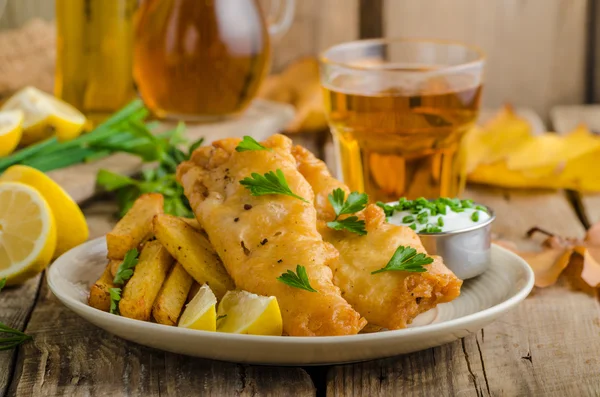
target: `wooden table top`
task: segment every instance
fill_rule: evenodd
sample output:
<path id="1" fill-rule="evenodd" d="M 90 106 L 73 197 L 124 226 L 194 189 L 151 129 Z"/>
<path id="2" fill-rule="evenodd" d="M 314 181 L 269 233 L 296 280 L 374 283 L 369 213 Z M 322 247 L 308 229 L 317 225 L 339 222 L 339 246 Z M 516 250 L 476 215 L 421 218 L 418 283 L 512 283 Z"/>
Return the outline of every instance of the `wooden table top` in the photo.
<path id="1" fill-rule="evenodd" d="M 448 395 L 467 396 L 600 396 L 600 308 L 597 290 L 594 296 L 571 290 L 564 283 L 545 289 L 536 289 L 519 307 L 477 333 L 446 345 L 407 355 L 349 365 L 309 367 L 269 367 L 221 362 L 183 356 L 144 347 L 118 338 L 86 322 L 59 303 L 49 290 L 42 275 L 17 288 L 5 289 L 0 296 L 0 317 L 4 322 L 33 336 L 33 340 L 16 350 L 0 352 L 0 396 L 82 396 L 95 395 L 118 396 L 136 395 L 151 396 L 168 395 L 235 396 L 389 396 L 393 395 L 412 396 Z M 600 196 L 576 196 L 560 191 L 522 191 L 477 187 L 470 187 L 464 195 L 494 208 L 498 216 L 493 231 L 501 238 L 520 242 L 529 228 L 536 226 L 568 236 L 581 237 L 585 230 L 584 223 L 600 221 Z M 96 200 L 84 206 L 92 239 L 105 234 L 114 224 L 115 206 L 108 201 Z"/>

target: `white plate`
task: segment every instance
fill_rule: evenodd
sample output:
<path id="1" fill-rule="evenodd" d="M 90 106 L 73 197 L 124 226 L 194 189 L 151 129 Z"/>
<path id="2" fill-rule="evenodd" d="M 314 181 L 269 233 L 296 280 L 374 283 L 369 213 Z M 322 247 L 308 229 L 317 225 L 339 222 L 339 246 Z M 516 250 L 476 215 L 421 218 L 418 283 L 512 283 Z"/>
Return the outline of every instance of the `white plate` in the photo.
<path id="1" fill-rule="evenodd" d="M 248 363 L 287 365 L 311 365 L 353 362 L 386 357 L 413 352 L 444 344 L 463 337 L 482 328 L 515 306 L 527 296 L 533 287 L 534 275 L 527 263 L 513 253 L 497 246 L 492 247 L 492 265 L 485 273 L 464 283 L 460 297 L 450 303 L 444 304 L 418 317 L 409 329 L 348 336 L 316 337 L 283 337 L 240 335 L 192 330 L 129 319 L 97 310 L 86 305 L 89 288 L 101 274 L 106 264 L 106 245 L 104 237 L 88 242 L 68 252 L 55 261 L 48 271 L 48 285 L 60 301 L 83 318 L 103 329 L 125 339 L 144 345 L 172 352 L 212 359 Z"/>

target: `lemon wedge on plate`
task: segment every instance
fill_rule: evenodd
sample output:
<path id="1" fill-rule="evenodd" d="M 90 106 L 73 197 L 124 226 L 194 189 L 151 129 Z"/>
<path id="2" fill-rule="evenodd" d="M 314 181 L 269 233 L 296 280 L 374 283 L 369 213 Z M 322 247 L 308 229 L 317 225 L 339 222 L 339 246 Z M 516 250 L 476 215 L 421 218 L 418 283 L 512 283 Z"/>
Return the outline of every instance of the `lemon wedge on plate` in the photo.
<path id="1" fill-rule="evenodd" d="M 188 303 L 179 320 L 178 327 L 189 328 L 199 330 L 212 331 L 216 331 L 216 307 L 217 301 L 216 297 L 208 285 L 204 284 L 199 290 L 192 300 Z"/>
<path id="2" fill-rule="evenodd" d="M 230 291 L 225 294 L 220 303 L 218 309 L 218 318 L 217 331 L 224 332 L 242 334 L 282 336 L 282 319 L 280 309 L 276 298 L 272 296 L 271 297 L 261 296 L 245 291 Z"/>
<path id="3" fill-rule="evenodd" d="M 87 240 L 89 236 L 89 230 L 84 216 L 78 205 L 73 200 L 60 186 L 44 173 L 34 168 L 21 165 L 16 165 L 8 168 L 4 173 L 0 175 L 0 184 L 3 182 L 19 182 L 34 188 L 41 194 L 50 207 L 55 219 L 57 237 L 56 248 L 54 255 L 54 259 L 72 248 L 81 244 Z"/>
<path id="4" fill-rule="evenodd" d="M 0 157 L 2 157 L 12 153 L 19 143 L 21 139 L 22 134 L 23 112 L 19 110 L 12 110 L 10 111 L 4 111 L 0 112 Z"/>
<path id="5" fill-rule="evenodd" d="M 80 135 L 86 122 L 85 116 L 74 107 L 52 96 L 33 87 L 26 87 L 16 93 L 6 101 L 0 110 L 20 110 L 24 112 L 23 129 L 21 145 L 28 145 L 44 139 L 56 134 L 59 141 L 66 141 L 74 138 Z"/>
<path id="6" fill-rule="evenodd" d="M 7 278 L 7 285 L 19 284 L 41 272 L 51 261 L 56 245 L 56 229 L 53 215 L 49 205 L 40 193 L 31 187 L 20 183 L 0 183 L 0 279 Z"/>

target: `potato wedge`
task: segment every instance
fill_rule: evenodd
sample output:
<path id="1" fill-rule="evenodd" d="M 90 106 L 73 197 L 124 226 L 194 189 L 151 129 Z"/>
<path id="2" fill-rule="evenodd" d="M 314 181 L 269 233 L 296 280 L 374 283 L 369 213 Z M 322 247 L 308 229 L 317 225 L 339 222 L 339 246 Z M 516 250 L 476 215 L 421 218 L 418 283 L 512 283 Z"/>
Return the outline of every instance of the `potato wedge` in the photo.
<path id="1" fill-rule="evenodd" d="M 186 304 L 190 302 L 195 296 L 198 292 L 200 290 L 201 286 L 202 285 L 195 281 L 194 281 L 191 287 L 186 300 Z"/>
<path id="2" fill-rule="evenodd" d="M 123 260 L 109 260 L 109 264 L 112 277 L 114 278 L 116 275 L 119 267 L 123 262 Z"/>
<path id="3" fill-rule="evenodd" d="M 172 326 L 176 325 L 185 303 L 189 292 L 194 282 L 193 278 L 187 273 L 181 264 L 175 263 L 165 281 L 153 305 L 152 315 L 156 322 L 160 324 L 170 325 Z"/>
<path id="4" fill-rule="evenodd" d="M 185 222 L 189 225 L 193 227 L 195 229 L 199 231 L 204 235 L 205 235 L 204 231 L 200 225 L 196 218 L 190 218 L 180 217 L 179 219 L 183 220 Z"/>
<path id="5" fill-rule="evenodd" d="M 235 284 L 225 269 L 220 259 L 208 239 L 195 229 L 177 217 L 165 214 L 156 215 L 153 222 L 154 235 L 196 281 L 201 284 L 208 284 L 219 300 L 228 290 L 235 290 Z"/>
<path id="6" fill-rule="evenodd" d="M 172 257 L 164 247 L 157 241 L 150 241 L 144 245 L 140 255 L 138 263 L 132 276 L 124 287 L 122 297 L 119 304 L 119 310 L 121 315 L 125 317 L 146 321 L 150 319 L 153 304 L 158 294 L 170 268 L 174 261 Z"/>
<path id="7" fill-rule="evenodd" d="M 88 300 L 89 307 L 90 306 L 100 310 L 108 312 L 110 307 L 110 296 L 109 289 L 116 287 L 113 283 L 113 277 L 111 273 L 111 262 L 109 262 L 100 278 L 96 282 L 91 288 Z"/>
<path id="8" fill-rule="evenodd" d="M 161 194 L 152 193 L 142 195 L 136 200 L 132 207 L 127 213 L 116 225 L 111 232 L 106 235 L 108 254 L 108 259 L 117 259 L 122 260 L 128 251 L 139 246 L 144 241 L 151 237 L 152 231 L 152 220 L 154 216 L 163 212 L 163 207 L 164 199 Z"/>

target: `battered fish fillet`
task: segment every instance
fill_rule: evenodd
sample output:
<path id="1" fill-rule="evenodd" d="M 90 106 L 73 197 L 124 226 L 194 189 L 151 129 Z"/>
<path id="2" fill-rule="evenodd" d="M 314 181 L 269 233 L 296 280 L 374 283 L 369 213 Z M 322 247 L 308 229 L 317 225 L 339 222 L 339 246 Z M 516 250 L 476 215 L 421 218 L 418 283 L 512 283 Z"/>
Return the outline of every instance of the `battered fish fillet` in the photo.
<path id="1" fill-rule="evenodd" d="M 212 146 L 199 148 L 194 152 L 190 161 L 182 163 L 178 168 L 177 175 L 199 223 L 208 235 L 210 240 L 238 288 L 257 294 L 276 297 L 282 313 L 284 333 L 294 336 L 346 335 L 358 333 L 367 322 L 342 297 L 339 288 L 333 284 L 331 267 L 336 268 L 340 256 L 331 244 L 324 242 L 317 229 L 317 215 L 313 204 L 313 193 L 311 187 L 297 170 L 295 161 L 291 153 L 291 141 L 284 136 L 276 135 L 262 143 L 273 151 L 259 150 L 239 152 L 234 151 L 241 139 L 226 139 L 214 142 Z M 278 169 L 282 171 L 292 192 L 306 199 L 309 203 L 293 197 L 278 194 L 262 196 L 254 196 L 239 182 L 253 173 L 264 174 Z M 319 292 L 311 292 L 290 286 L 276 279 L 288 270 L 295 271 L 298 264 L 305 267 L 312 287 Z"/>
<path id="2" fill-rule="evenodd" d="M 369 205 L 362 213 L 356 214 L 366 222 L 367 235 L 363 236 L 349 232 L 332 230 L 326 226 L 326 222 L 334 219 L 335 214 L 327 197 L 335 188 L 341 188 L 348 194 L 349 188 L 331 175 L 326 165 L 303 147 L 295 146 L 292 151 L 297 161 L 298 169 L 314 189 L 315 203 L 319 220 L 319 229 L 325 241 L 332 243 L 339 252 L 341 261 L 333 263 L 334 282 L 342 291 L 342 295 L 371 325 L 394 329 L 405 328 L 417 315 L 430 309 L 441 303 L 448 302 L 459 296 L 462 283 L 443 263 L 441 257 L 433 255 L 434 263 L 425 266 L 428 272 L 418 273 L 391 271 L 371 275 L 370 272 L 383 268 L 391 258 L 398 246 L 410 246 L 422 253 L 426 252 L 417 234 L 410 228 L 387 223 L 382 209 L 375 205 Z"/>

